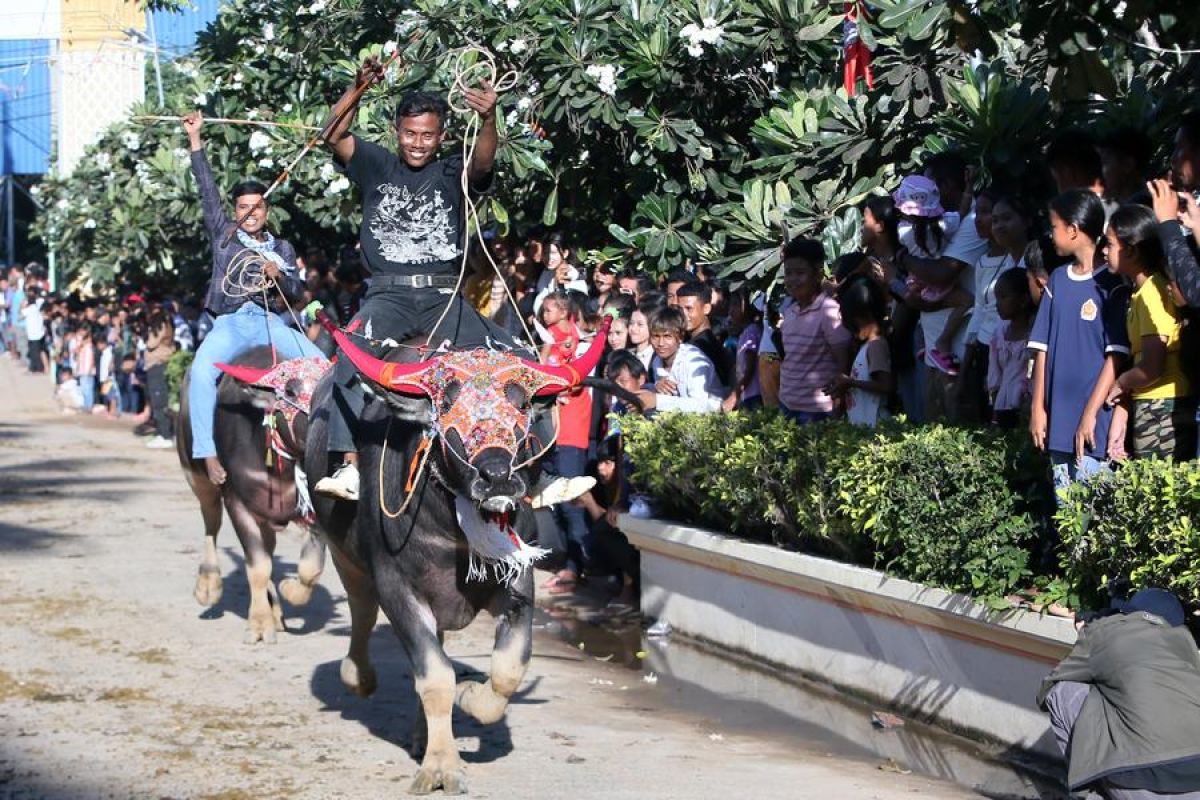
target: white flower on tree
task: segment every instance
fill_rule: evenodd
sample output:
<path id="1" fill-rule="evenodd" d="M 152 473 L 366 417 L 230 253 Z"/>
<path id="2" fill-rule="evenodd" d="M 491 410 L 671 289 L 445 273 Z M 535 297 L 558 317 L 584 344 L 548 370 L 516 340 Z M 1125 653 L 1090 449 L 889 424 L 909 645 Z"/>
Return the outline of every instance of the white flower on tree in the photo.
<path id="1" fill-rule="evenodd" d="M 343 175 L 339 175 L 336 179 L 329 183 L 327 188 L 329 194 L 339 194 L 349 189 L 350 187 L 350 183 L 347 177 Z"/>
<path id="2" fill-rule="evenodd" d="M 704 17 L 700 26 L 690 22 L 680 30 L 680 35 L 687 43 L 687 52 L 693 57 L 699 58 L 704 52 L 704 45 L 709 45 L 715 48 L 720 46 L 724 35 L 724 26 L 717 24 L 716 18 Z"/>
<path id="3" fill-rule="evenodd" d="M 271 42 L 275 37 L 275 32 L 274 23 L 269 22 L 264 25 L 262 37 L 265 41 Z"/>
<path id="4" fill-rule="evenodd" d="M 524 52 L 528 46 L 524 39 L 517 38 L 512 40 L 509 44 L 509 50 L 513 53 L 517 53 Z"/>
<path id="5" fill-rule="evenodd" d="M 86 229 L 93 229 L 97 227 L 97 223 L 95 219 L 91 218 L 87 218 L 83 223 L 83 227 Z"/>
<path id="6" fill-rule="evenodd" d="M 326 162 L 321 167 L 319 171 L 319 176 L 320 180 L 327 183 L 333 180 L 338 174 L 335 166 L 331 163 Z"/>
<path id="7" fill-rule="evenodd" d="M 601 92 L 610 96 L 615 96 L 617 87 L 616 79 L 621 69 L 615 65 L 609 64 L 595 65 L 587 66 L 586 74 L 596 80 L 598 87 Z"/>
<path id="8" fill-rule="evenodd" d="M 270 168 L 274 167 L 275 163 L 274 159 L 270 157 L 264 157 L 257 162 L 260 168 Z"/>
<path id="9" fill-rule="evenodd" d="M 517 106 L 518 110 L 522 111 L 527 110 L 531 107 L 532 103 L 532 99 L 527 96 L 522 96 L 518 101 Z"/>
<path id="10" fill-rule="evenodd" d="M 199 107 L 202 107 L 208 104 L 208 99 L 206 93 L 197 93 L 193 99 L 194 104 Z"/>
<path id="11" fill-rule="evenodd" d="M 257 152 L 266 150 L 271 147 L 272 141 L 269 135 L 260 130 L 256 130 L 251 135 L 249 141 L 249 146 L 252 152 Z"/>
<path id="12" fill-rule="evenodd" d="M 127 149 L 136 151 L 140 149 L 141 144 L 139 136 L 133 132 L 128 131 L 122 134 L 121 139 L 122 145 Z"/>

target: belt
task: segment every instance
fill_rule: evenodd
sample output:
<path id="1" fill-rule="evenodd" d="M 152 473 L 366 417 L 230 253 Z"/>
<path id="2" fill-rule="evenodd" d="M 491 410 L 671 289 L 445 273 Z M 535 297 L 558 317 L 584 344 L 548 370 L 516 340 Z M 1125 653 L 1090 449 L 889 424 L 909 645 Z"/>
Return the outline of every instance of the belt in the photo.
<path id="1" fill-rule="evenodd" d="M 389 275 L 373 276 L 367 279 L 368 285 L 373 288 L 382 287 L 395 287 L 453 289 L 458 285 L 458 277 L 449 275 L 435 275 L 419 274 L 417 275 Z"/>

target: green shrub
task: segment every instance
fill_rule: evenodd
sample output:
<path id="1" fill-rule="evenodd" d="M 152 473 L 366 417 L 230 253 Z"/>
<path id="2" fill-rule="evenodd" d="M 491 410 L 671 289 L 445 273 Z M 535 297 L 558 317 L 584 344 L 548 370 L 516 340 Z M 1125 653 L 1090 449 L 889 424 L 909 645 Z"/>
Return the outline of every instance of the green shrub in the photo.
<path id="1" fill-rule="evenodd" d="M 1000 596 L 1012 590 L 1028 574 L 1026 544 L 1032 537 L 1035 525 L 1008 481 L 1019 463 L 1008 440 L 989 434 L 942 427 L 917 428 L 898 421 L 873 430 L 835 421 L 799 426 L 770 411 L 727 415 L 661 414 L 653 420 L 625 419 L 626 449 L 634 465 L 634 480 L 658 498 L 663 516 L 785 546 L 884 568 L 906 578 L 984 596 Z"/>
<path id="2" fill-rule="evenodd" d="M 1200 537 L 1194 523 L 1200 519 L 1200 464 L 1193 462 L 1179 464 L 1153 459 L 1126 462 L 1113 472 L 1072 486 L 1063 496 L 1055 517 L 1063 542 L 1062 567 L 1067 580 L 1083 600 L 1094 605 L 1106 599 L 1102 589 L 1112 580 L 1128 580 L 1134 589 L 1156 586 L 1171 590 L 1192 608 L 1200 607 Z"/>
<path id="3" fill-rule="evenodd" d="M 180 388 L 184 378 L 194 358 L 194 353 L 190 351 L 177 351 L 172 355 L 167 364 L 165 372 L 169 395 L 169 408 L 178 409 L 180 400 Z"/>
<path id="4" fill-rule="evenodd" d="M 839 475 L 841 507 L 852 525 L 866 532 L 873 542 L 875 564 L 900 576 L 928 584 L 988 597 L 999 597 L 1013 590 L 1029 575 L 1027 546 L 1036 528 L 1007 480 L 1008 454 L 1001 437 L 991 433 L 939 426 L 905 428 L 892 438 L 882 437 L 863 449 Z"/>

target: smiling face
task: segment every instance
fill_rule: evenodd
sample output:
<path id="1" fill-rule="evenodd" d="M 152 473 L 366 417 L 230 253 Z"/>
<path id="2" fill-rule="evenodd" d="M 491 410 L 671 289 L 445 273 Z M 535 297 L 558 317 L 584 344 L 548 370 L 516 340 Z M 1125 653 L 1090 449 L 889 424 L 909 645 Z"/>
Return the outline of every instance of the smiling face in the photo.
<path id="1" fill-rule="evenodd" d="M 649 342 L 650 334 L 647 317 L 642 311 L 634 311 L 628 325 L 628 339 L 631 346 L 640 349 Z"/>
<path id="2" fill-rule="evenodd" d="M 672 331 L 660 330 L 651 334 L 650 343 L 656 355 L 665 363 L 670 364 L 677 353 L 682 343 L 681 338 Z"/>
<path id="3" fill-rule="evenodd" d="M 711 305 L 704 303 L 701 297 L 694 296 L 677 297 L 677 306 L 684 314 L 689 335 L 694 335 L 701 332 L 709 326 L 708 315 L 711 311 Z"/>
<path id="4" fill-rule="evenodd" d="M 442 121 L 436 113 L 429 112 L 423 114 L 401 117 L 398 121 L 396 129 L 399 151 L 404 161 L 410 168 L 417 169 L 422 167 L 434 160 L 445 135 Z"/>
<path id="5" fill-rule="evenodd" d="M 269 207 L 263 196 L 259 194 L 244 194 L 235 199 L 234 210 L 236 219 L 242 219 L 241 230 L 252 236 L 256 236 L 263 231 L 266 226 L 269 215 Z"/>
<path id="6" fill-rule="evenodd" d="M 803 308 L 809 305 L 814 301 L 821 289 L 822 273 L 816 266 L 801 258 L 791 258 L 784 262 L 784 287 L 790 297 Z"/>

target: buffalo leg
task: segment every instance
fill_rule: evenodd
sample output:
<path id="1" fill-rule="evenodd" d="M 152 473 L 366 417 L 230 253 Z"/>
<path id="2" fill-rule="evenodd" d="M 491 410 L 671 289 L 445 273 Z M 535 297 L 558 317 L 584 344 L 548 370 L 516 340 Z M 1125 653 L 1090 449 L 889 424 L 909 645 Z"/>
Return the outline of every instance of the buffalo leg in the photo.
<path id="1" fill-rule="evenodd" d="M 273 644 L 276 640 L 276 631 L 282 629 L 281 619 L 278 615 L 278 600 L 272 608 L 272 594 L 276 593 L 271 580 L 272 572 L 272 557 L 275 541 L 275 531 L 268 523 L 260 522 L 241 500 L 229 493 L 226 497 L 226 509 L 242 544 L 245 560 L 245 567 L 250 593 L 247 630 L 244 639 L 245 643 L 252 644 L 261 641 Z"/>
<path id="2" fill-rule="evenodd" d="M 415 688 L 420 699 L 426 725 L 427 743 L 421 765 L 410 787 L 410 794 L 427 795 L 440 787 L 445 794 L 466 794 L 466 784 L 464 771 L 452 730 L 452 715 L 455 693 L 455 671 L 440 645 L 434 616 L 429 607 L 406 592 L 383 592 L 379 593 L 385 611 L 409 657 L 413 668 Z"/>
<path id="3" fill-rule="evenodd" d="M 500 720 L 506 709 L 509 699 L 515 692 L 524 676 L 531 656 L 533 607 L 532 598 L 533 571 L 528 569 L 512 592 L 502 593 L 495 612 L 498 618 L 489 679 L 486 684 L 473 681 L 465 681 L 457 686 L 457 701 L 461 709 L 483 724 L 491 724 Z"/>
<path id="4" fill-rule="evenodd" d="M 284 579 L 279 585 L 279 591 L 290 604 L 299 606 L 308 603 L 311 598 L 314 587 L 319 580 L 324 569 L 325 559 L 325 544 L 310 526 L 304 526 L 305 538 L 299 562 L 297 566 L 297 576 Z"/>
<path id="5" fill-rule="evenodd" d="M 369 660 L 369 640 L 378 618 L 379 605 L 374 586 L 368 575 L 347 559 L 335 545 L 331 550 L 335 567 L 346 590 L 351 617 L 351 634 L 348 654 L 340 664 L 340 676 L 343 683 L 349 690 L 362 697 L 370 696 L 375 690 L 377 685 L 376 673 Z"/>
<path id="6" fill-rule="evenodd" d="M 191 482 L 192 489 L 200 503 L 205 529 L 205 542 L 203 554 L 194 588 L 194 596 L 201 605 L 212 606 L 218 603 L 222 595 L 222 578 L 218 561 L 216 542 L 222 519 L 222 500 L 220 487 L 212 483 L 200 475 L 196 475 Z"/>

